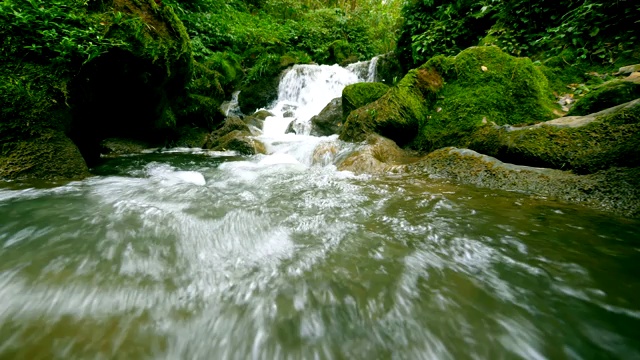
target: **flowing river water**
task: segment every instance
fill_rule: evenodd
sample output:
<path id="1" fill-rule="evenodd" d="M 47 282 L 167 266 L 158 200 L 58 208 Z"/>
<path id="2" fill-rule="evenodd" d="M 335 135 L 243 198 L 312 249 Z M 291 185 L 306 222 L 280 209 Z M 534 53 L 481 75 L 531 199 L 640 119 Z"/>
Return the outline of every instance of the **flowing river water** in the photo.
<path id="1" fill-rule="evenodd" d="M 416 175 L 365 176 L 335 170 L 334 161 L 354 146 L 340 143 L 337 138 L 282 134 L 289 120 L 282 118 L 284 112 L 293 110 L 300 132 L 305 132 L 305 122 L 348 83 L 360 81 L 352 72 L 336 67 L 294 67 L 297 79 L 284 78 L 279 100 L 260 137 L 272 154 L 247 157 L 188 149 L 175 149 L 113 158 L 93 170 L 95 177 L 54 187 L 5 182 L 0 187 L 0 359 L 621 359 L 640 359 L 640 221 L 516 193 L 467 187 Z M 332 148 L 331 156 L 317 157 L 317 147 Z"/>

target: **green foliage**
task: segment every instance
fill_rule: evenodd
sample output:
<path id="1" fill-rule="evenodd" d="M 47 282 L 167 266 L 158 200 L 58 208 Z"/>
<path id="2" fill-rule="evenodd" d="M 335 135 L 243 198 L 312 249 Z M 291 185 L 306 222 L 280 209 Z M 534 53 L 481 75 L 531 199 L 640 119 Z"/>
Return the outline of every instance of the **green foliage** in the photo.
<path id="1" fill-rule="evenodd" d="M 406 3 L 403 8 L 404 22 L 398 47 L 403 59 L 413 65 L 419 65 L 435 54 L 452 55 L 465 48 L 480 43 L 484 45 L 497 45 L 510 54 L 538 58 L 547 58 L 571 49 L 575 56 L 566 61 L 571 64 L 585 62 L 612 64 L 625 59 L 640 58 L 635 29 L 640 21 L 640 4 L 631 0 L 623 0 L 606 2 L 593 0 L 576 1 L 572 0 L 540 0 L 533 2 L 529 0 L 413 0 Z"/>
<path id="2" fill-rule="evenodd" d="M 8 58 L 14 57 L 33 59 L 40 62 L 44 61 L 62 65 L 77 62 L 87 62 L 101 54 L 108 47 L 124 45 L 121 40 L 109 38 L 105 36 L 108 29 L 107 22 L 123 21 L 122 14 L 113 13 L 111 19 L 101 14 L 88 14 L 87 9 L 87 0 L 54 0 L 45 2 L 36 0 L 6 0 L 0 3 L 0 35 L 2 39 L 2 54 Z"/>

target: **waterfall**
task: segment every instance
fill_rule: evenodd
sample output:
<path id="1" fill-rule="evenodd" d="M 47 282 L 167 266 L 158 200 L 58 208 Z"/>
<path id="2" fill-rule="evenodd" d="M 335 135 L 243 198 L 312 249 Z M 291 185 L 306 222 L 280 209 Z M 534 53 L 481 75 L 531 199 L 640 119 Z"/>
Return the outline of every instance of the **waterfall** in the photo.
<path id="1" fill-rule="evenodd" d="M 349 65 L 347 67 L 348 70 L 356 74 L 362 81 L 367 82 L 375 82 L 376 80 L 377 72 L 376 72 L 379 55 L 370 60 L 357 62 Z"/>
<path id="2" fill-rule="evenodd" d="M 330 158 L 340 156 L 342 151 L 348 151 L 352 146 L 338 141 L 337 136 L 325 137 L 318 137 L 310 136 L 311 126 L 311 118 L 319 113 L 334 98 L 341 97 L 343 89 L 348 85 L 361 82 L 369 82 L 374 80 L 377 57 L 369 61 L 360 62 L 344 67 L 337 65 L 295 65 L 284 73 L 279 84 L 277 100 L 272 106 L 266 109 L 274 115 L 265 119 L 262 135 L 257 138 L 264 143 L 270 155 L 260 163 L 290 164 L 294 162 L 308 166 L 319 163 L 327 164 L 332 162 Z M 288 128 L 294 129 L 295 134 L 286 133 Z"/>
<path id="3" fill-rule="evenodd" d="M 264 134 L 268 136 L 275 136 L 284 134 L 288 126 L 293 122 L 293 127 L 297 134 L 308 135 L 310 131 L 310 119 L 317 114 L 334 98 L 340 97 L 345 86 L 364 81 L 358 75 L 348 69 L 343 68 L 337 65 L 295 65 L 284 74 L 279 85 L 277 103 L 268 110 L 275 115 L 267 118 L 264 125 Z"/>

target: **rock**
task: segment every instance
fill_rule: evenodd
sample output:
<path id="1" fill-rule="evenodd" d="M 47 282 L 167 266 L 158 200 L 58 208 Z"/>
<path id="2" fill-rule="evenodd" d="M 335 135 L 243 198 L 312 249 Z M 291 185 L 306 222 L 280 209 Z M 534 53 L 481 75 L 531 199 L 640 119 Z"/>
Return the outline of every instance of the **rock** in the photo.
<path id="1" fill-rule="evenodd" d="M 626 66 L 619 68 L 618 72 L 613 75 L 629 75 L 632 73 L 636 72 L 640 72 L 640 64 L 637 64 L 633 65 Z"/>
<path id="2" fill-rule="evenodd" d="M 234 130 L 221 137 L 207 142 L 205 148 L 216 151 L 235 151 L 243 155 L 266 154 L 266 147 L 260 142 L 249 137 L 249 133 L 238 130 Z"/>
<path id="3" fill-rule="evenodd" d="M 310 135 L 317 136 L 327 136 L 340 133 L 343 123 L 343 113 L 342 98 L 335 98 L 317 115 L 311 118 L 311 130 Z"/>
<path id="4" fill-rule="evenodd" d="M 102 141 L 100 145 L 101 147 L 101 156 L 117 156 L 127 154 L 139 153 L 151 146 L 147 143 L 139 140 L 116 138 L 109 138 Z"/>
<path id="5" fill-rule="evenodd" d="M 366 139 L 365 143 L 358 149 L 337 164 L 338 171 L 350 171 L 357 174 L 381 174 L 393 172 L 403 172 L 408 164 L 415 162 L 418 158 L 413 154 L 401 149 L 391 140 L 375 134 L 369 134 Z"/>
<path id="6" fill-rule="evenodd" d="M 375 101 L 384 95 L 390 88 L 386 85 L 381 83 L 368 83 L 358 83 L 349 85 L 344 88 L 342 94 L 342 112 L 344 121 L 352 111 Z"/>
<path id="7" fill-rule="evenodd" d="M 510 126 L 493 126 L 489 125 L 479 128 L 466 139 L 465 147 L 493 156 L 503 161 L 524 165 L 570 170 L 582 174 L 588 174 L 612 167 L 636 167 L 640 165 L 640 98 L 630 102 L 586 116 L 577 116 L 565 117 L 529 126 L 518 127 Z"/>
<path id="8" fill-rule="evenodd" d="M 280 74 L 268 77 L 264 77 L 252 83 L 243 86 L 238 98 L 238 104 L 242 112 L 246 114 L 255 112 L 258 109 L 266 107 L 273 103 L 277 98 L 278 87 L 280 78 Z"/>
<path id="9" fill-rule="evenodd" d="M 385 94 L 376 101 L 352 111 L 348 116 L 340 136 L 340 140 L 355 142 L 363 141 L 370 133 L 377 133 L 395 141 L 402 147 L 414 139 L 419 127 L 420 122 L 426 117 L 430 107 L 435 98 L 435 93 L 442 87 L 443 81 L 439 74 L 426 68 L 412 70 L 394 87 L 390 88 Z M 346 102 L 343 97 L 343 108 Z"/>
<path id="10" fill-rule="evenodd" d="M 50 130 L 36 136 L 3 143 L 0 149 L 0 178 L 9 179 L 69 180 L 79 180 L 90 175 L 86 164 L 75 144 L 62 132 Z"/>
<path id="11" fill-rule="evenodd" d="M 640 168 L 614 168 L 589 175 L 578 175 L 565 171 L 514 165 L 502 162 L 494 158 L 469 150 L 448 147 L 434 151 L 417 162 L 406 167 L 406 171 L 426 174 L 433 177 L 453 180 L 458 183 L 474 185 L 480 187 L 522 192 L 538 196 L 549 197 L 573 203 L 583 204 L 595 208 L 614 212 L 625 216 L 640 217 Z"/>
<path id="12" fill-rule="evenodd" d="M 618 79 L 609 81 L 597 86 L 583 97 L 579 99 L 571 109 L 567 115 L 569 116 L 580 115 L 587 115 L 593 113 L 640 98 L 640 82 L 635 82 L 633 77 L 629 80 L 625 79 Z"/>
<path id="13" fill-rule="evenodd" d="M 252 114 L 251 117 L 264 121 L 267 117 L 273 116 L 275 115 L 268 111 L 263 109 L 264 110 L 260 110 Z"/>
<path id="14" fill-rule="evenodd" d="M 422 69 L 431 69 L 442 76 L 445 84 L 424 115 L 419 121 L 419 133 L 411 146 L 426 152 L 447 146 L 465 146 L 466 137 L 483 124 L 483 120 L 500 125 L 530 123 L 549 120 L 558 116 L 553 113 L 558 106 L 546 78 L 539 68 L 528 59 L 510 56 L 494 46 L 468 48 L 454 57 L 436 56 L 420 67 Z"/>
<path id="15" fill-rule="evenodd" d="M 252 135 L 257 136 L 261 134 L 264 126 L 264 120 L 268 117 L 274 115 L 266 110 L 261 110 L 249 116 L 244 116 L 243 120 L 248 126 Z"/>
<path id="16" fill-rule="evenodd" d="M 285 131 L 285 134 L 297 134 L 295 120 L 292 120 L 287 127 Z"/>
<path id="17" fill-rule="evenodd" d="M 249 133 L 249 128 L 247 124 L 243 120 L 236 116 L 229 116 L 223 123 L 222 127 L 212 133 L 212 137 L 221 137 L 235 130 L 238 130 L 242 132 Z"/>

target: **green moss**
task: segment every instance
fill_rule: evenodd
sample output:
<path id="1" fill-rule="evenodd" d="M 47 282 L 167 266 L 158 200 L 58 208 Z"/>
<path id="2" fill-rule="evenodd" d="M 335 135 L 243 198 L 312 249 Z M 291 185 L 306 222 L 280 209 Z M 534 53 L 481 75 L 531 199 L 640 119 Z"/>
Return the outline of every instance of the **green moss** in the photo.
<path id="1" fill-rule="evenodd" d="M 634 83 L 629 81 L 619 80 L 612 80 L 594 88 L 583 97 L 579 99 L 567 115 L 571 116 L 576 115 L 585 115 L 603 110 L 635 99 L 640 98 L 640 83 Z"/>
<path id="2" fill-rule="evenodd" d="M 340 135 L 340 139 L 347 141 L 363 141 L 369 133 L 377 133 L 395 141 L 402 147 L 415 137 L 420 121 L 427 115 L 430 105 L 435 98 L 435 93 L 442 84 L 442 80 L 437 73 L 424 69 L 415 69 L 410 71 L 396 86 L 391 88 L 378 100 L 351 112 Z"/>
<path id="3" fill-rule="evenodd" d="M 599 113 L 596 117 L 572 118 L 577 124 L 583 120 L 584 124 L 577 126 L 545 124 L 518 129 L 514 128 L 486 126 L 478 129 L 464 146 L 488 155 L 494 156 L 504 161 L 519 164 L 575 171 L 582 174 L 592 173 L 614 166 L 627 166 L 632 167 L 640 165 L 640 100 L 636 100 L 625 105 Z"/>
<path id="4" fill-rule="evenodd" d="M 496 47 L 472 47 L 453 57 L 436 56 L 420 67 L 424 69 L 434 69 L 442 75 L 445 81 L 445 86 L 438 94 L 438 98 L 420 123 L 420 135 L 413 145 L 421 150 L 429 151 L 446 146 L 457 146 L 476 128 L 484 123 L 509 124 L 531 123 L 555 118 L 553 110 L 556 106 L 546 76 L 527 58 L 517 58 L 506 54 Z"/>
<path id="5" fill-rule="evenodd" d="M 380 83 L 357 83 L 346 86 L 343 90 L 342 95 L 342 104 L 343 118 L 346 119 L 350 113 L 354 110 L 370 103 L 382 97 L 389 89 L 387 85 Z"/>

